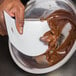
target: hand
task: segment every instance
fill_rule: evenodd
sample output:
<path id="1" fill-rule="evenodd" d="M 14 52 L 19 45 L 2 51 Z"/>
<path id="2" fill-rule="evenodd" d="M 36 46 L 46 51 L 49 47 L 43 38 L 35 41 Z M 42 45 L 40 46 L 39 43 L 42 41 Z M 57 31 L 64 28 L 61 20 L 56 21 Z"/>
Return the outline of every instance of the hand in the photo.
<path id="1" fill-rule="evenodd" d="M 23 28 L 24 20 L 24 12 L 25 8 L 21 2 L 20 0 L 4 0 L 0 2 L 0 34 L 2 35 L 6 35 L 7 34 L 6 27 L 4 20 L 3 11 L 5 10 L 11 17 L 15 17 L 16 21 L 16 26 L 19 33 L 22 34 L 23 30 L 22 32 Z"/>

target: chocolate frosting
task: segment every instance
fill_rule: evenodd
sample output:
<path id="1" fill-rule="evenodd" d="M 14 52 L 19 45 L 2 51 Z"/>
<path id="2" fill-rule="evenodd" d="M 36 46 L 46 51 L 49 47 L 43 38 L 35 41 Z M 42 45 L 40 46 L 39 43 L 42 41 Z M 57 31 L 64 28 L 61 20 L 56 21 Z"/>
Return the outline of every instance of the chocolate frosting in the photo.
<path id="1" fill-rule="evenodd" d="M 68 53 L 71 49 L 76 39 L 76 15 L 73 11 L 73 13 L 68 11 L 62 10 L 57 10 L 51 14 L 46 18 L 43 20 L 47 20 L 48 24 L 50 28 L 50 30 L 45 33 L 40 39 L 43 43 L 48 45 L 48 48 L 45 54 L 43 55 L 45 55 L 47 60 L 49 63 L 49 65 L 54 65 L 55 64 L 64 58 Z M 62 32 L 65 27 L 69 25 L 67 25 L 68 23 L 72 26 L 71 27 L 68 32 L 69 33 L 65 39 L 65 36 Z"/>

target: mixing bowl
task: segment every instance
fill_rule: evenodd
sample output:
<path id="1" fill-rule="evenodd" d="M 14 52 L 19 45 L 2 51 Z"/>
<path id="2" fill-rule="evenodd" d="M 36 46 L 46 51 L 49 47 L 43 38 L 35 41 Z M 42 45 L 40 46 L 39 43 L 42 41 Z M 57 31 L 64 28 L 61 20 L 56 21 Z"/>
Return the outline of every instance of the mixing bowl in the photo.
<path id="1" fill-rule="evenodd" d="M 4 12 L 5 16 L 5 20 L 6 22 L 7 28 L 9 39 L 9 50 L 12 57 L 14 61 L 19 67 L 25 71 L 36 74 L 41 74 L 50 72 L 55 70 L 60 67 L 68 61 L 71 57 L 75 51 L 76 49 L 76 40 L 74 43 L 72 47 L 65 57 L 61 60 L 55 64 L 51 66 L 47 66 L 46 64 L 45 67 L 43 62 L 43 65 L 37 63 L 35 59 L 35 57 L 41 55 L 45 53 L 48 47 L 49 46 L 42 43 L 44 42 L 41 42 L 39 38 L 46 32 L 50 30 L 50 29 L 46 20 L 41 22 L 41 19 L 46 18 L 55 11 L 58 10 L 62 9 L 63 10 L 70 11 L 68 12 L 75 13 L 76 15 L 75 7 L 71 1 L 69 0 L 30 0 L 32 1 L 27 3 L 27 7 L 25 11 L 25 15 L 24 26 L 23 33 L 21 36 L 18 32 L 15 25 L 15 20 L 10 17 L 6 12 Z M 65 30 L 64 33 L 65 37 L 67 33 L 66 31 L 68 30 Z M 68 26 L 69 25 L 67 25 L 67 29 L 71 27 L 68 27 Z"/>

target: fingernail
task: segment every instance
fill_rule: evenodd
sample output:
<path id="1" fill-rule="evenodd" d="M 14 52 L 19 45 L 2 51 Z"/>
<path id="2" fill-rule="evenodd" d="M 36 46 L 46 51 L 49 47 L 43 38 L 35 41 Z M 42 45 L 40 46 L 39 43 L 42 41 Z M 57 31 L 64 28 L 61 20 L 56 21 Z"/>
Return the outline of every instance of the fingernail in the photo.
<path id="1" fill-rule="evenodd" d="M 19 32 L 21 35 L 23 32 L 23 27 L 20 27 Z"/>

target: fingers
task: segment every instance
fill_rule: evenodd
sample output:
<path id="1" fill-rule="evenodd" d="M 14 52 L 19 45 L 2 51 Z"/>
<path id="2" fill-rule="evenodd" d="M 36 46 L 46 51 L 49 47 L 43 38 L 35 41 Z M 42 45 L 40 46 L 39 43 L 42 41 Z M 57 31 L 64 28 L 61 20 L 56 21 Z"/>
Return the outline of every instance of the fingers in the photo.
<path id="1" fill-rule="evenodd" d="M 8 7 L 6 10 L 8 14 L 12 17 L 15 17 L 16 21 L 16 27 L 19 33 L 22 34 L 23 33 L 23 29 L 24 19 L 24 13 L 25 7 L 21 4 L 22 3 L 18 1 L 18 4 L 17 1 L 15 1 L 15 4 L 9 4 L 9 8 L 10 6 L 9 10 Z"/>
<path id="2" fill-rule="evenodd" d="M 15 16 L 16 22 L 16 27 L 19 33 L 22 34 L 23 33 L 23 29 L 24 19 L 24 6 L 23 8 L 21 7 L 14 7 L 12 10 L 11 16 L 12 15 L 13 16 Z M 13 15 L 13 14 L 14 14 L 15 15 Z"/>
<path id="3" fill-rule="evenodd" d="M 15 14 L 16 22 L 16 26 L 19 33 L 22 34 L 23 32 L 24 19 L 24 8 L 21 7 L 18 12 L 17 10 Z"/>
<path id="4" fill-rule="evenodd" d="M 6 26 L 5 28 L 6 25 L 4 20 L 3 11 L 5 10 L 11 17 L 15 17 L 16 21 L 16 26 L 19 33 L 22 34 L 23 33 L 23 29 L 24 19 L 24 11 L 25 9 L 23 5 L 20 0 L 3 0 L 2 4 L 0 6 L 0 23 L 1 27 L 0 28 L 1 28 L 0 32 L 1 31 L 3 27 L 3 30 L 7 31 L 6 30 Z M 12 26 L 13 26 L 13 25 L 12 24 Z"/>
<path id="5" fill-rule="evenodd" d="M 24 19 L 24 10 L 22 9 L 20 9 L 17 7 L 13 10 L 15 14 L 16 23 L 16 27 L 19 33 L 22 34 L 23 33 L 23 29 Z"/>

